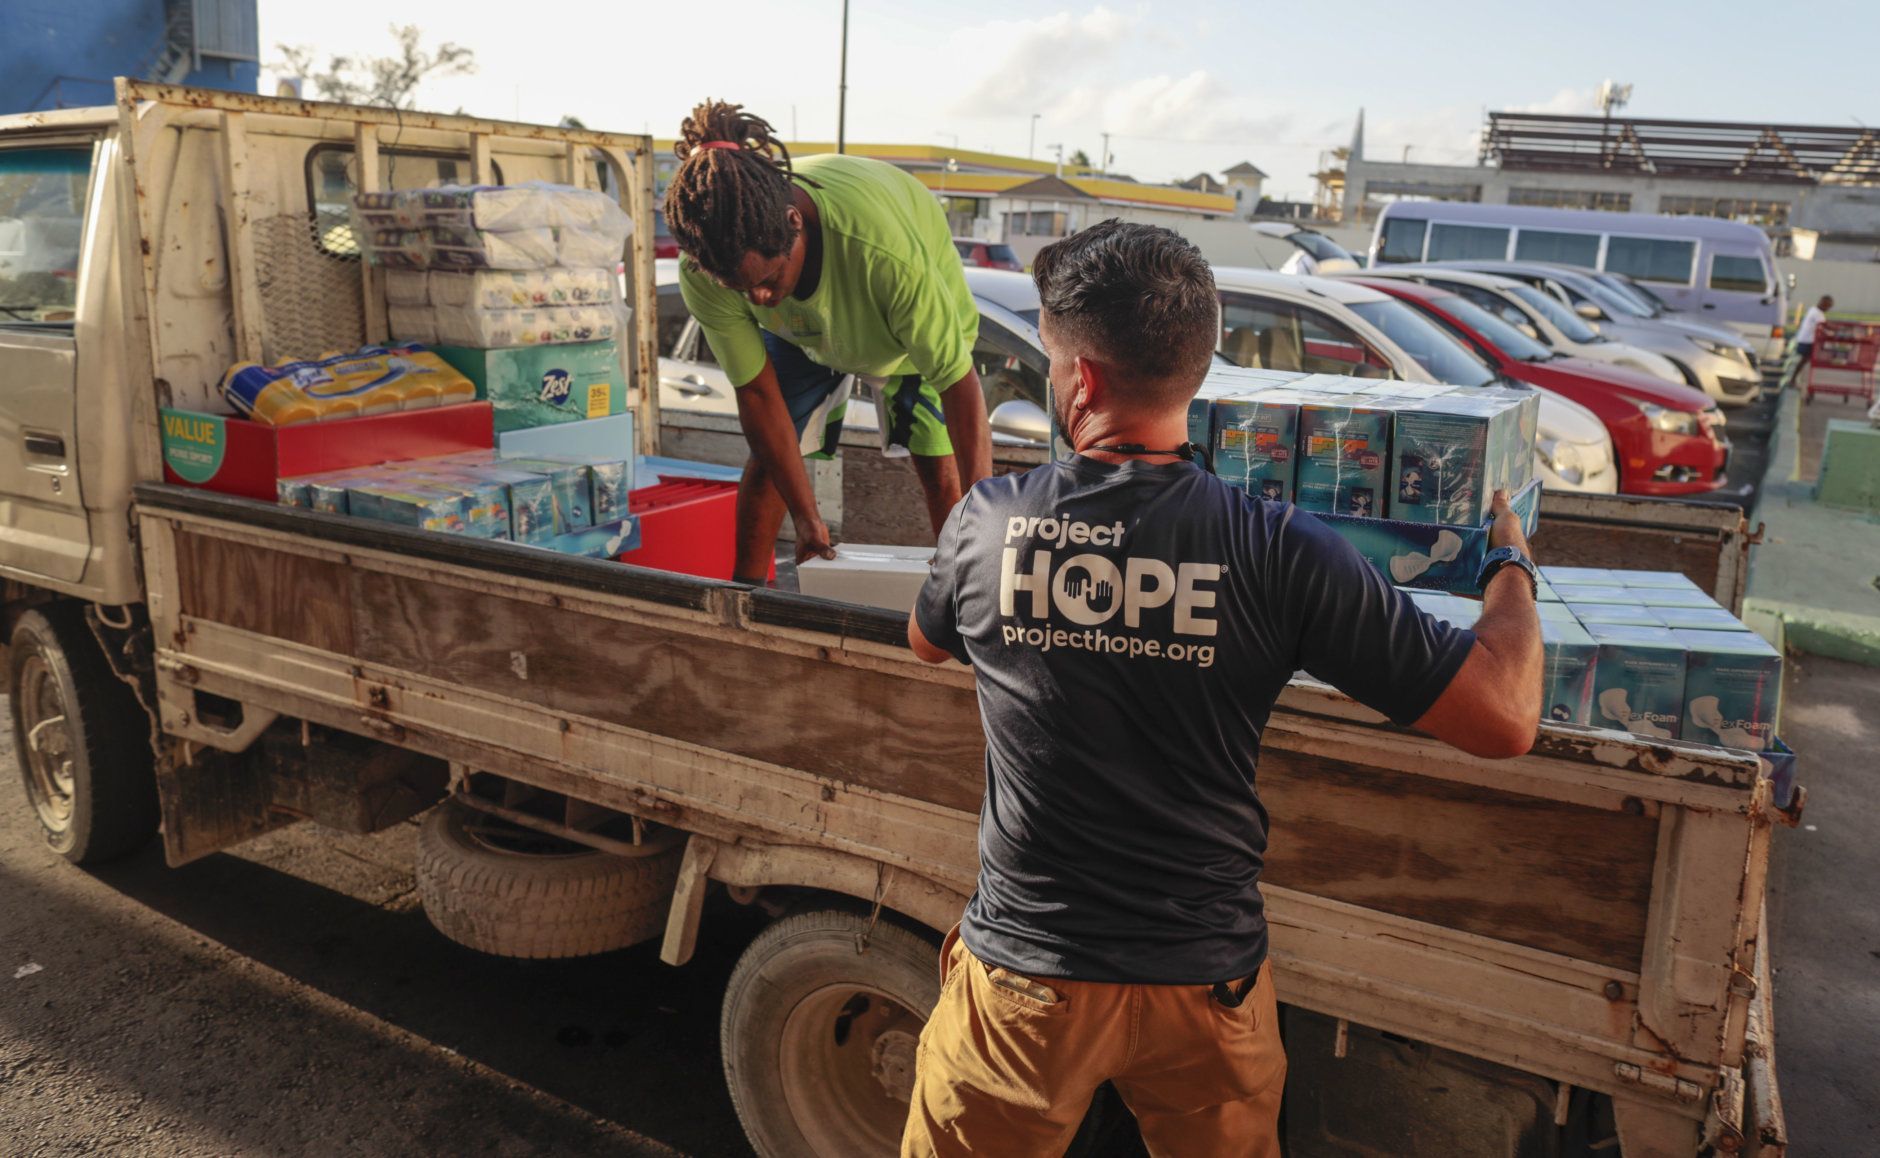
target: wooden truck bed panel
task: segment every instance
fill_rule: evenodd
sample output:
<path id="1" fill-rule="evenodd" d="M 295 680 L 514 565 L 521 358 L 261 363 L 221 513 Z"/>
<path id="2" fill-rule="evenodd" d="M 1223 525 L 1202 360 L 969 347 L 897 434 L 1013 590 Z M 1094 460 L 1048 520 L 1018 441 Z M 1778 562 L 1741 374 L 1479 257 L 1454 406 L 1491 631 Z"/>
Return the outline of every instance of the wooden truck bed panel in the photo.
<path id="1" fill-rule="evenodd" d="M 817 846 L 916 875 L 935 891 L 925 919 L 945 921 L 972 888 L 984 748 L 969 671 L 920 665 L 904 650 L 899 617 L 873 611 L 162 487 L 139 490 L 141 533 L 167 584 L 151 589 L 165 730 L 212 747 L 219 737 L 188 716 L 196 690 L 383 740 L 678 826 L 738 847 Z M 1278 979 L 1285 1000 L 1593 1088 L 1663 1100 L 1676 1113 L 1703 1116 L 1692 1091 L 1714 1088 L 1719 1067 L 1740 1064 L 1758 924 L 1741 898 L 1760 895 L 1770 813 L 1753 757 L 1550 725 L 1533 754 L 1516 761 L 1479 761 L 1387 724 L 1330 690 L 1295 682 L 1274 712 L 1263 745 L 1259 789 L 1274 818 L 1266 879 Z M 303 598 L 257 597 L 284 588 Z"/>

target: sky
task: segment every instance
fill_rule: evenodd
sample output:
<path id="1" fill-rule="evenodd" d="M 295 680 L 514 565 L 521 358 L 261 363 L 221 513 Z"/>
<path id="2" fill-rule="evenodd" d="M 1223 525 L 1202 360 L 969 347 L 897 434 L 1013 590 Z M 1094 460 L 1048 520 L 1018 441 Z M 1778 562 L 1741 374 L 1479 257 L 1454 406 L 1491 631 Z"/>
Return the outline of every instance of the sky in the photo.
<path id="1" fill-rule="evenodd" d="M 1051 159 L 1056 144 L 1100 160 L 1102 133 L 1109 132 L 1112 170 L 1159 182 L 1251 161 L 1269 174 L 1268 196 L 1309 200 L 1323 152 L 1348 143 L 1357 110 L 1364 109 L 1367 158 L 1473 163 L 1485 110 L 1590 112 L 1602 78 L 1634 84 L 1630 115 L 1791 123 L 1880 125 L 1880 91 L 1870 62 L 1880 37 L 1880 3 L 1834 0 L 1782 9 L 1793 21 L 1744 0 L 1642 4 L 1585 0 L 1548 6 L 1463 0 L 1270 5 L 1237 0 L 1036 4 L 1030 0 L 850 0 L 847 139 L 950 146 Z M 772 121 L 786 139 L 833 140 L 836 125 L 841 0 L 711 0 L 483 5 L 447 0 L 257 0 L 266 92 L 280 44 L 311 47 L 316 55 L 388 53 L 391 24 L 418 25 L 428 46 L 449 40 L 475 50 L 476 74 L 424 83 L 418 107 L 537 123 L 575 115 L 591 128 L 672 136 L 691 105 L 707 97 L 738 101 Z"/>

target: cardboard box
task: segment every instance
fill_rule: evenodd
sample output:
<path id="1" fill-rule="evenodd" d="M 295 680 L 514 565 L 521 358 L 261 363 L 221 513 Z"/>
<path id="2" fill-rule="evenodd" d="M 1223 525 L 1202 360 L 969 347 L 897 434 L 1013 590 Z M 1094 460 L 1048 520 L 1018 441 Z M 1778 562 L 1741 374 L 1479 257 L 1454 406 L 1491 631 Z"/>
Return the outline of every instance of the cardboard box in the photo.
<path id="1" fill-rule="evenodd" d="M 1549 602 L 1543 601 L 1536 605 L 1538 616 L 1542 621 L 1552 621 L 1579 624 L 1579 619 L 1567 605 L 1557 601 Z"/>
<path id="2" fill-rule="evenodd" d="M 1304 396 L 1287 390 L 1272 390 L 1217 400 L 1212 403 L 1213 471 L 1219 477 L 1258 498 L 1280 502 L 1293 501 L 1300 406 Z"/>
<path id="3" fill-rule="evenodd" d="M 1676 629 L 1747 632 L 1751 629 L 1726 609 L 1719 606 L 1703 607 L 1649 607 L 1668 627 Z"/>
<path id="4" fill-rule="evenodd" d="M 1587 724 L 1592 722 L 1596 670 L 1599 649 L 1589 631 L 1578 623 L 1543 616 L 1541 623 L 1541 634 L 1543 646 L 1543 718 L 1548 721 Z"/>
<path id="5" fill-rule="evenodd" d="M 910 612 L 928 575 L 934 548 L 843 543 L 837 546 L 837 556 L 834 560 L 810 559 L 798 565 L 799 588 L 802 594 L 878 607 L 905 613 Z"/>
<path id="6" fill-rule="evenodd" d="M 1556 587 L 1566 584 L 1618 586 L 1622 585 L 1615 577 L 1615 573 L 1609 569 L 1553 566 L 1543 566 L 1539 568 L 1542 578 Z"/>
<path id="7" fill-rule="evenodd" d="M 614 559 L 640 546 L 640 527 L 637 519 L 630 517 L 613 523 L 588 527 L 569 533 L 557 535 L 545 541 L 527 545 L 564 554 L 592 558 Z"/>
<path id="8" fill-rule="evenodd" d="M 1488 526 L 1460 527 L 1392 520 L 1319 515 L 1320 520 L 1351 543 L 1394 585 L 1472 595 L 1481 593 L 1475 582 L 1488 549 Z M 1534 535 L 1542 489 L 1537 479 L 1513 497 L 1510 504 L 1529 536 Z"/>
<path id="9" fill-rule="evenodd" d="M 1703 590 L 1688 577 L 1678 572 L 1655 572 L 1614 570 L 1611 574 L 1614 581 L 1627 588 L 1665 590 L 1698 591 Z"/>
<path id="10" fill-rule="evenodd" d="M 465 497 L 466 533 L 476 537 L 498 540 L 514 539 L 511 488 L 500 481 L 477 477 L 466 468 L 456 470 L 446 467 L 428 469 L 414 469 L 407 472 L 409 477 L 430 487 L 455 491 Z"/>
<path id="11" fill-rule="evenodd" d="M 595 525 L 590 469 L 584 464 L 559 460 L 535 459 L 506 459 L 503 463 L 507 468 L 545 476 L 550 480 L 553 499 L 553 515 L 556 534 L 563 535 L 582 530 Z"/>
<path id="12" fill-rule="evenodd" d="M 369 484 L 349 489 L 349 513 L 353 516 L 441 533 L 464 534 L 469 529 L 466 515 L 467 499 L 462 493 L 446 489 L 426 486 L 418 482 L 403 483 L 389 481 Z"/>
<path id="13" fill-rule="evenodd" d="M 611 341 L 495 349 L 440 345 L 434 351 L 477 386 L 477 398 L 492 404 L 494 428 L 499 432 L 606 417 L 624 412 L 626 399 L 625 377 L 617 344 Z"/>
<path id="14" fill-rule="evenodd" d="M 312 509 L 311 487 L 306 479 L 282 479 L 277 481 L 276 490 L 277 502 L 281 505 L 306 509 Z"/>
<path id="15" fill-rule="evenodd" d="M 627 412 L 606 417 L 498 432 L 495 437 L 496 452 L 500 457 L 515 458 L 596 457 L 632 459 L 636 453 L 634 414 Z"/>
<path id="16" fill-rule="evenodd" d="M 1631 590 L 1618 586 L 1574 584 L 1555 582 L 1553 586 L 1560 599 L 1570 605 L 1583 604 L 1612 604 L 1630 606 L 1646 606 L 1645 591 Z"/>
<path id="17" fill-rule="evenodd" d="M 1566 603 L 1565 605 L 1583 625 L 1602 624 L 1625 624 L 1641 626 L 1665 627 L 1670 626 L 1652 609 L 1637 604 L 1601 603 Z"/>
<path id="18" fill-rule="evenodd" d="M 269 502 L 279 501 L 279 480 L 367 467 L 387 462 L 440 456 L 493 445 L 492 410 L 488 403 L 478 402 L 276 427 L 240 417 L 166 408 L 160 409 L 160 433 L 166 483 L 194 486 Z"/>
<path id="19" fill-rule="evenodd" d="M 1333 399 L 1303 402 L 1299 408 L 1299 438 L 1295 480 L 1295 503 L 1304 510 L 1353 518 L 1382 518 L 1386 513 L 1385 485 L 1387 480 L 1392 410 L 1377 402 L 1354 398 L 1348 403 Z"/>
<path id="20" fill-rule="evenodd" d="M 1641 588 L 1632 590 L 1647 606 L 1700 608 L 1720 606 L 1710 595 L 1700 590 L 1660 589 Z"/>
<path id="21" fill-rule="evenodd" d="M 1657 739 L 1675 739 L 1680 736 L 1684 711 L 1685 645 L 1666 627 L 1597 624 L 1584 627 L 1598 647 L 1595 678 L 1595 701 L 1591 724 Z"/>
<path id="22" fill-rule="evenodd" d="M 1468 391 L 1456 390 L 1421 401 L 1405 400 L 1395 411 L 1391 446 L 1393 487 L 1389 502 L 1390 516 L 1401 521 L 1474 525 L 1487 518 L 1495 489 L 1517 490 L 1531 478 L 1531 468 L 1524 476 L 1517 468 L 1519 462 L 1531 460 L 1532 441 L 1520 442 L 1520 411 L 1528 404 L 1525 393 L 1485 389 Z"/>
<path id="23" fill-rule="evenodd" d="M 1782 654 L 1753 632 L 1678 630 L 1672 633 L 1687 651 L 1682 734 L 1685 739 L 1748 751 L 1763 751 L 1774 738 L 1779 722 L 1783 665 Z"/>

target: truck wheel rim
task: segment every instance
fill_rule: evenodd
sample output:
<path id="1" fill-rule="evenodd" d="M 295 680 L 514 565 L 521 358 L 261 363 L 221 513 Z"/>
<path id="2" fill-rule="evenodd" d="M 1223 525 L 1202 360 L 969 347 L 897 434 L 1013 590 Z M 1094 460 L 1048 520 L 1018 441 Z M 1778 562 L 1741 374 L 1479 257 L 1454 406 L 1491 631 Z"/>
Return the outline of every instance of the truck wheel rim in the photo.
<path id="1" fill-rule="evenodd" d="M 71 743 L 65 708 L 53 672 L 41 656 L 34 655 L 25 660 L 17 693 L 25 750 L 19 754 L 23 764 L 28 795 L 44 827 L 51 833 L 63 834 L 71 827 L 76 789 Z"/>
<path id="2" fill-rule="evenodd" d="M 840 985 L 821 988 L 800 1001 L 784 1022 L 780 1053 L 780 1069 L 786 1099 L 796 1124 L 813 1151 L 820 1154 L 894 1153 L 898 1151 L 912 1095 L 916 1046 L 925 1019 L 880 990 Z"/>

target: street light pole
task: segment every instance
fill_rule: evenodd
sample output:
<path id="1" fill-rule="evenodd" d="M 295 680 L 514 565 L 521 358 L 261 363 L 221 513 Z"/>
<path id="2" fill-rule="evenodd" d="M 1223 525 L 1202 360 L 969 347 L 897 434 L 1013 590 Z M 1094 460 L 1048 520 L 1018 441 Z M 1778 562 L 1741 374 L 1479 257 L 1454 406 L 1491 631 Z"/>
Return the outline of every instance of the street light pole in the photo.
<path id="1" fill-rule="evenodd" d="M 843 0 L 842 7 L 838 115 L 838 126 L 836 151 L 839 155 L 845 152 L 846 124 L 846 73 L 849 7 L 849 0 Z"/>
<path id="2" fill-rule="evenodd" d="M 1033 113 L 1030 119 L 1030 134 L 1028 146 L 1028 159 L 1035 159 L 1035 145 L 1036 125 L 1041 116 L 1041 113 Z"/>

